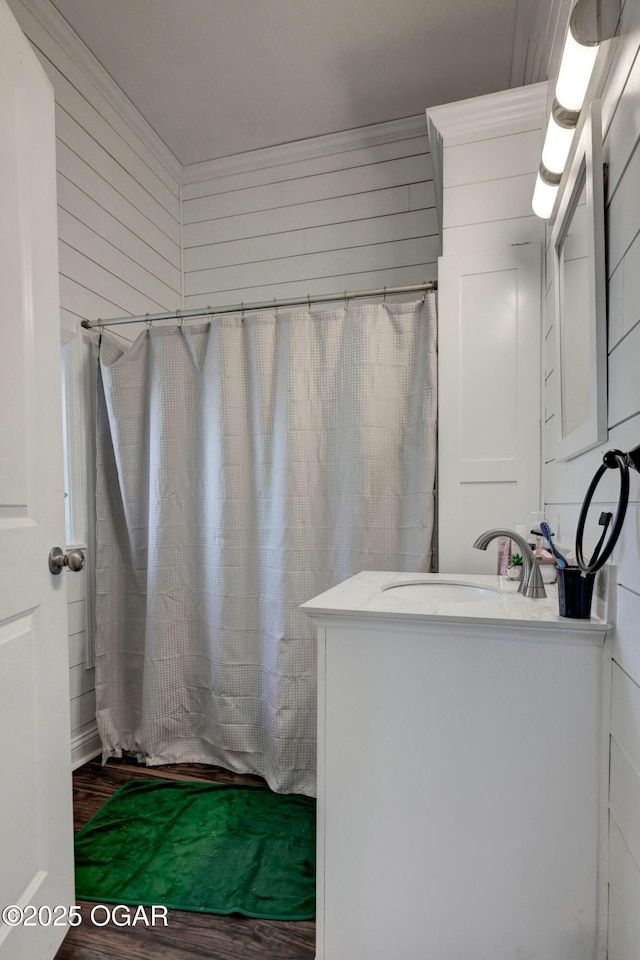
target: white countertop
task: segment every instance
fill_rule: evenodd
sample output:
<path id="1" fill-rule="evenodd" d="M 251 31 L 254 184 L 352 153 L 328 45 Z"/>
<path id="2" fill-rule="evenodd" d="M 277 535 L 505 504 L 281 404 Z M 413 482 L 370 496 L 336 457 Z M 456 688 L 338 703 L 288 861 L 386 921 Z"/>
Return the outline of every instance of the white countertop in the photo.
<path id="1" fill-rule="evenodd" d="M 465 624 L 474 621 L 484 624 L 527 626 L 571 633 L 594 634 L 604 637 L 610 626 L 594 614 L 589 619 L 575 620 L 560 617 L 556 585 L 544 585 L 548 596 L 544 599 L 528 599 L 518 593 L 518 583 L 504 577 L 469 574 L 434 574 L 376 571 L 364 571 L 303 604 L 300 609 L 314 619 L 329 617 L 374 617 L 389 619 L 423 620 Z M 500 589 L 495 598 L 469 601 L 440 601 L 415 599 L 403 591 L 382 589 L 390 584 L 432 581 L 447 581 Z"/>

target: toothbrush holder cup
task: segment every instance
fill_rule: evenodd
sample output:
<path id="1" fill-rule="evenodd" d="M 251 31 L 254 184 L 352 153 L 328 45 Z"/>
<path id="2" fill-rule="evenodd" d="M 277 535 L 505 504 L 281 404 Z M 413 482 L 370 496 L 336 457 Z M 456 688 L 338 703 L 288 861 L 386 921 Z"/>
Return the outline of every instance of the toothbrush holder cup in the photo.
<path id="1" fill-rule="evenodd" d="M 564 568 L 558 568 L 558 587 L 559 613 L 561 617 L 573 619 L 589 619 L 591 612 L 591 607 L 595 577 L 595 573 L 584 574 L 579 566 L 568 566 Z"/>

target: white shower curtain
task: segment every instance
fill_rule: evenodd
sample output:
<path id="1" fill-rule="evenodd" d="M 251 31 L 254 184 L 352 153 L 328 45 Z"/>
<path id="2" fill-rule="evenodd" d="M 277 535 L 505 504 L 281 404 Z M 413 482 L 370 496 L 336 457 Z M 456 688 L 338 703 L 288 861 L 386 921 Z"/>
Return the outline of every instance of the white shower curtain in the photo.
<path id="1" fill-rule="evenodd" d="M 223 317 L 205 325 L 147 329 L 126 352 L 110 335 L 103 335 L 100 358 L 97 437 L 96 674 L 97 715 L 105 759 L 129 750 L 151 765 L 187 761 L 203 762 L 264 776 L 274 791 L 315 794 L 316 657 L 314 628 L 298 608 L 301 603 L 362 569 L 430 570 L 434 501 L 436 409 L 435 295 L 430 293 L 424 303 L 366 305 Z"/>

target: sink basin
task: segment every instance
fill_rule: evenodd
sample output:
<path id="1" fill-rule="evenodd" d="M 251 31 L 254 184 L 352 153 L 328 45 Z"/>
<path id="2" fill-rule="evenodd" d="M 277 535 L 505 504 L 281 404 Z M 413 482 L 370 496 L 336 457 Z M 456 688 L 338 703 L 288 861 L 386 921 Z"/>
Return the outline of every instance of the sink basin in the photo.
<path id="1" fill-rule="evenodd" d="M 382 591 L 393 591 L 394 595 L 404 600 L 412 602 L 422 602 L 429 601 L 437 603 L 445 602 L 462 603 L 475 602 L 496 599 L 503 594 L 499 589 L 460 581 L 439 579 L 437 580 L 411 581 L 393 583 L 383 587 Z"/>

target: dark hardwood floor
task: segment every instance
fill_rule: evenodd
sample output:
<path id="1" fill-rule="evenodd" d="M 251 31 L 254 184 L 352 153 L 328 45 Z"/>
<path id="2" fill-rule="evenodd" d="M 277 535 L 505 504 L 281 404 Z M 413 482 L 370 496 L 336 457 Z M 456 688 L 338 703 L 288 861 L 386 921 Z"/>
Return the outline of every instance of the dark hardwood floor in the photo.
<path id="1" fill-rule="evenodd" d="M 110 923 L 106 926 L 95 926 L 90 921 L 92 902 L 78 901 L 84 922 L 70 930 L 56 956 L 56 960 L 180 960 L 204 958 L 208 960 L 312 960 L 315 956 L 315 923 L 311 921 L 288 922 L 259 920 L 238 916 L 225 916 L 168 910 L 166 925 L 123 927 Z M 148 768 L 126 760 L 111 760 L 103 767 L 97 758 L 73 773 L 74 823 L 76 830 L 86 823 L 108 797 L 126 781 L 137 778 L 157 778 L 183 780 L 207 780 L 221 782 L 262 783 L 259 777 L 237 775 L 223 769 L 199 764 L 180 764 Z"/>

